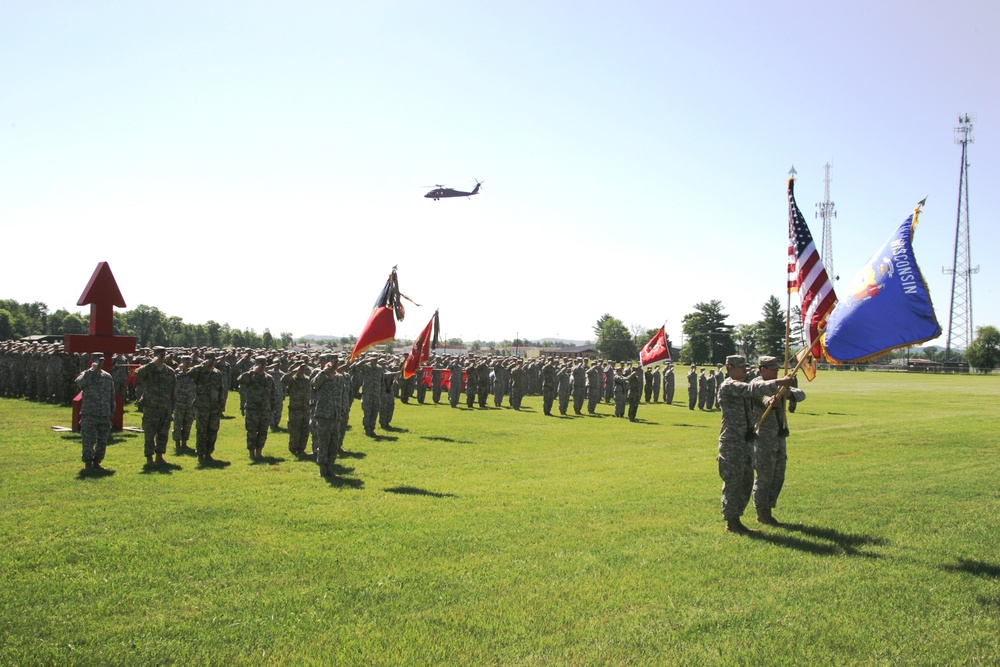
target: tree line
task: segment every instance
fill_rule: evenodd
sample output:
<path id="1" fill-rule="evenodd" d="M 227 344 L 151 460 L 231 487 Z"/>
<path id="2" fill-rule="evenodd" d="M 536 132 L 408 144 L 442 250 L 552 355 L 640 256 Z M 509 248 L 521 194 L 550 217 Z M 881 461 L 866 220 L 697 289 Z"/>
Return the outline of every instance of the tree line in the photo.
<path id="1" fill-rule="evenodd" d="M 203 324 L 186 323 L 179 316 L 170 316 L 155 307 L 141 304 L 133 309 L 114 313 L 114 334 L 136 336 L 138 346 L 147 347 L 158 345 L 169 347 L 239 347 L 279 349 L 287 347 L 293 340 L 293 334 L 282 332 L 276 339 L 267 328 L 260 335 L 253 329 L 240 330 L 211 320 Z M 14 300 L 0 300 L 0 340 L 16 339 L 31 335 L 86 334 L 89 330 L 89 317 L 62 309 L 50 313 L 47 305 L 41 302 L 21 303 Z"/>

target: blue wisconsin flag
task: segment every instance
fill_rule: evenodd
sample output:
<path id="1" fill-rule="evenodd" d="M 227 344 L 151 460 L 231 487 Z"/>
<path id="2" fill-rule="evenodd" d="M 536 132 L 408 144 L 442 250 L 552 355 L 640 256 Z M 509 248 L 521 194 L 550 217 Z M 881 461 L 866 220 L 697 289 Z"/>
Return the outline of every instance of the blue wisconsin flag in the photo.
<path id="1" fill-rule="evenodd" d="M 912 239 L 920 213 L 922 202 L 872 257 L 853 279 L 846 294 L 842 292 L 840 300 L 828 319 L 826 331 L 821 340 L 825 355 L 834 364 L 866 361 L 895 349 L 921 343 L 939 336 L 942 330 L 936 318 L 927 287 L 914 257 Z"/>

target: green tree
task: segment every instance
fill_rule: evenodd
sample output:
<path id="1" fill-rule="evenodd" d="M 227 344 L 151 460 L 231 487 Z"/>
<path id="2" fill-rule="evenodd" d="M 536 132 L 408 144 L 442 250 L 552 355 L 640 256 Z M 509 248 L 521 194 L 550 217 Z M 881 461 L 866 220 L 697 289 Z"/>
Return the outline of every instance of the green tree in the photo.
<path id="1" fill-rule="evenodd" d="M 762 319 L 756 323 L 756 341 L 759 351 L 763 354 L 777 357 L 782 360 L 784 359 L 785 323 L 785 316 L 780 303 L 772 294 L 762 308 Z"/>
<path id="2" fill-rule="evenodd" d="M 723 306 L 719 300 L 714 300 L 707 303 L 698 303 L 694 305 L 695 312 L 684 315 L 682 328 L 689 347 L 689 362 L 694 363 L 724 363 L 726 356 L 734 353 L 736 348 L 732 333 L 733 326 L 726 323 L 728 315 L 723 312 Z"/>
<path id="3" fill-rule="evenodd" d="M 263 348 L 270 349 L 274 348 L 274 340 L 272 335 L 269 329 L 266 327 L 261 337 L 261 343 Z"/>
<path id="4" fill-rule="evenodd" d="M 965 352 L 965 357 L 970 367 L 982 372 L 988 372 L 1000 365 L 1000 330 L 993 326 L 982 326 L 976 329 L 977 336 L 975 340 L 969 345 Z"/>
<path id="5" fill-rule="evenodd" d="M 281 332 L 280 335 L 281 345 L 282 349 L 286 349 L 292 345 L 293 339 L 293 334 L 289 332 Z"/>
<path id="6" fill-rule="evenodd" d="M 599 318 L 595 327 L 597 349 L 600 355 L 614 361 L 631 361 L 638 358 L 638 349 L 633 335 L 620 319 L 613 317 L 608 313 Z"/>
<path id="7" fill-rule="evenodd" d="M 161 342 L 155 342 L 159 338 L 165 338 L 163 328 L 166 315 L 157 308 L 141 304 L 135 308 L 126 312 L 125 319 L 130 329 L 135 335 L 139 346 L 148 347 L 155 344 L 165 344 Z"/>
<path id="8" fill-rule="evenodd" d="M 9 311 L 5 309 L 0 309 L 0 340 L 10 340 L 14 338 L 14 335 L 11 323 L 11 315 Z"/>
<path id="9" fill-rule="evenodd" d="M 214 348 L 218 348 L 222 347 L 220 333 L 221 325 L 213 320 L 209 320 L 205 325 L 206 331 L 208 337 L 209 345 Z"/>
<path id="10" fill-rule="evenodd" d="M 749 324 L 737 325 L 734 330 L 735 341 L 741 353 L 745 355 L 748 359 L 756 358 L 758 354 L 758 349 L 757 344 L 759 323 L 754 324 Z"/>

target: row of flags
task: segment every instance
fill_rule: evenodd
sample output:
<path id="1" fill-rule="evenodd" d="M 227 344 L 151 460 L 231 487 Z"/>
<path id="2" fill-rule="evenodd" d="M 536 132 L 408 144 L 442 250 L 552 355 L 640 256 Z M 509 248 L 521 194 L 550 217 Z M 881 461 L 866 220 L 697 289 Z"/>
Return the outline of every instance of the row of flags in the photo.
<path id="1" fill-rule="evenodd" d="M 789 178 L 787 187 L 789 244 L 788 249 L 787 290 L 799 294 L 805 347 L 796 355 L 797 365 L 811 381 L 815 375 L 815 360 L 825 358 L 834 364 L 863 362 L 900 348 L 925 342 L 941 335 L 927 286 L 916 262 L 912 241 L 924 200 L 917 204 L 912 214 L 897 228 L 853 278 L 843 299 L 838 298 L 807 224 L 795 201 L 794 178 Z M 396 323 L 406 317 L 402 299 L 415 303 L 399 290 L 397 267 L 393 268 L 351 353 L 351 362 L 372 346 L 395 339 Z M 437 311 L 413 343 L 403 370 L 404 377 L 411 378 L 437 347 L 440 329 L 439 315 Z M 672 361 L 664 325 L 639 351 L 641 366 Z"/>

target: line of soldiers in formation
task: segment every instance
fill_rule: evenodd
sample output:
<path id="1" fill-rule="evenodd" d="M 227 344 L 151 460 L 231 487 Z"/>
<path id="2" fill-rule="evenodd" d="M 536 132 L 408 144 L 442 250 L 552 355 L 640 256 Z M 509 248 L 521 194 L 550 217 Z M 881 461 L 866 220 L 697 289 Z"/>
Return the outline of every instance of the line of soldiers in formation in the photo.
<path id="1" fill-rule="evenodd" d="M 367 354 L 345 367 L 336 354 L 226 348 L 222 350 L 154 348 L 114 356 L 110 376 L 112 391 L 127 401 L 134 400 L 142 416 L 147 464 L 162 464 L 171 432 L 177 455 L 192 451 L 188 444 L 193 430 L 199 462 L 210 463 L 231 390 L 239 390 L 250 458 L 260 460 L 269 430 L 278 432 L 286 401 L 288 406 L 288 449 L 294 456 L 305 457 L 310 434 L 313 440 L 312 454 L 324 476 L 329 475 L 346 433 L 351 404 L 360 397 L 365 435 L 374 436 L 376 425 L 390 431 L 396 401 L 440 402 L 444 396 L 453 408 L 464 401 L 467 406 L 485 408 L 490 394 L 497 408 L 509 397 L 509 406 L 519 411 L 523 395 L 542 395 L 544 415 L 551 415 L 554 407 L 565 416 L 572 405 L 574 415 L 595 414 L 598 403 L 614 403 L 614 415 L 635 421 L 639 403 L 660 402 L 673 403 L 675 390 L 674 366 L 668 363 L 657 368 L 606 361 L 550 357 L 528 360 L 510 357 L 436 356 L 409 379 L 401 374 L 406 355 Z M 10 342 L 0 345 L 0 396 L 20 396 L 68 405 L 78 389 L 96 374 L 93 364 L 97 355 L 85 355 L 66 353 L 61 345 Z M 687 375 L 689 409 L 713 410 L 718 403 L 717 394 L 725 375 L 720 365 L 716 370 L 693 367 Z M 99 466 L 101 458 L 92 445 L 84 453 L 84 464 Z M 81 411 L 81 421 L 94 421 L 89 414 L 102 401 L 94 400 Z M 95 441 L 88 429 L 86 441 Z"/>

